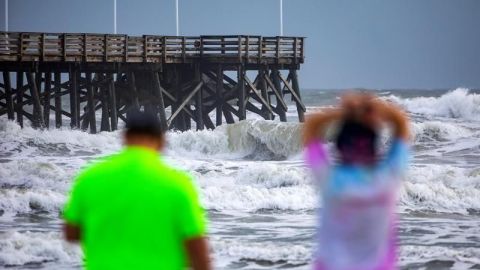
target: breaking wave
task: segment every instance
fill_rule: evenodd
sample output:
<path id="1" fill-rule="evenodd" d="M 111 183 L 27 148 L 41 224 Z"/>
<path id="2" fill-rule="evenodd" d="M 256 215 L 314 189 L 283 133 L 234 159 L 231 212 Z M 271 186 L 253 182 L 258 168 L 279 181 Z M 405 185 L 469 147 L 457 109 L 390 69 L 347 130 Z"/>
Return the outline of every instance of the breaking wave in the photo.
<path id="1" fill-rule="evenodd" d="M 445 117 L 466 119 L 467 120 L 480 120 L 480 94 L 471 93 L 467 88 L 458 88 L 439 97 L 418 97 L 402 99 L 394 95 L 392 95 L 387 98 L 399 104 L 408 111 L 414 113 L 425 115 Z"/>

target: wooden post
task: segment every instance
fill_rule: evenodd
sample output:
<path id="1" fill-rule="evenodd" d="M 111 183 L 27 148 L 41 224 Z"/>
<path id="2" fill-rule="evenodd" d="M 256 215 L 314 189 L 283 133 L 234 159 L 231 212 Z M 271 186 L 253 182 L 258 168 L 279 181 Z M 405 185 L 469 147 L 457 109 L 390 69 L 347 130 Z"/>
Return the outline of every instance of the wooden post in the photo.
<path id="1" fill-rule="evenodd" d="M 133 71 L 131 71 L 127 73 L 127 75 L 128 82 L 130 89 L 131 93 L 130 94 L 132 104 L 130 104 L 130 108 L 128 108 L 127 113 L 127 117 L 128 119 L 129 110 L 130 112 L 132 108 L 138 111 L 140 108 L 136 83 L 135 75 Z"/>
<path id="2" fill-rule="evenodd" d="M 109 108 L 108 100 L 109 100 L 108 94 L 109 90 L 109 85 L 107 84 L 108 85 L 102 84 L 104 85 L 101 85 L 99 89 L 100 89 L 99 95 L 100 99 L 100 104 L 102 112 L 101 117 L 101 131 L 111 131 L 110 123 Z M 99 77 L 99 81 L 105 79 L 105 77 L 102 73 Z M 127 118 L 129 113 L 127 109 Z"/>
<path id="3" fill-rule="evenodd" d="M 299 86 L 297 73 L 295 69 L 291 69 L 293 70 L 290 70 L 290 74 L 292 81 L 292 87 L 299 99 L 300 100 L 296 101 L 297 109 L 299 120 L 300 122 L 304 122 L 304 115 L 305 111 L 304 110 L 300 104 L 301 100 L 300 102 L 301 96 Z"/>
<path id="4" fill-rule="evenodd" d="M 81 89 L 80 85 L 81 79 L 81 74 L 80 70 L 77 70 L 76 73 L 75 93 L 76 97 L 76 101 L 75 106 L 77 118 L 76 125 L 77 123 L 77 129 L 80 129 L 80 121 L 81 99 Z"/>
<path id="5" fill-rule="evenodd" d="M 90 128 L 90 133 L 95 134 L 96 132 L 96 128 L 95 109 L 95 105 L 94 94 L 92 84 L 92 76 L 91 72 L 87 72 L 86 75 L 86 79 L 87 99 L 87 105 L 88 121 Z"/>
<path id="6" fill-rule="evenodd" d="M 196 129 L 199 130 L 203 130 L 205 127 L 203 117 L 203 85 L 202 88 L 198 90 L 198 91 L 195 98 L 195 104 L 196 124 Z M 201 70 L 199 65 L 197 64 L 195 67 L 195 81 L 198 82 L 202 80 L 201 76 Z"/>
<path id="7" fill-rule="evenodd" d="M 72 129 L 77 128 L 79 120 L 79 118 L 76 107 L 77 102 L 77 93 L 76 95 L 77 87 L 77 76 L 76 71 L 74 67 L 70 67 L 69 78 L 69 84 L 70 110 L 70 114 L 71 120 L 70 125 Z"/>
<path id="8" fill-rule="evenodd" d="M 45 77 L 44 104 L 43 103 L 44 107 L 44 119 L 46 128 L 49 128 L 50 116 L 50 109 L 51 89 L 51 72 L 45 72 Z"/>
<path id="9" fill-rule="evenodd" d="M 261 94 L 266 103 L 270 105 L 270 98 L 268 94 L 267 84 L 264 77 L 265 71 L 265 69 L 260 67 L 258 79 L 259 85 L 260 91 L 261 89 Z M 265 105 L 262 105 L 262 111 L 263 117 L 267 120 L 271 120 L 273 119 L 272 114 L 267 108 Z"/>
<path id="10" fill-rule="evenodd" d="M 173 113 L 178 110 L 178 109 L 184 98 L 184 96 L 181 85 L 181 73 L 177 66 L 175 69 L 174 78 L 174 87 L 176 102 L 174 102 L 174 106 L 172 106 L 172 113 Z M 181 131 L 185 131 L 185 124 L 184 113 L 180 111 L 178 117 L 175 118 L 174 124 L 174 128 Z"/>
<path id="11" fill-rule="evenodd" d="M 10 73 L 4 70 L 3 75 L 4 84 L 5 92 L 6 105 L 7 111 L 8 119 L 13 120 L 14 118 L 14 106 L 12 96 L 12 91 L 10 77 Z"/>
<path id="12" fill-rule="evenodd" d="M 228 110 L 226 106 L 223 107 L 223 112 L 225 119 L 228 125 L 229 124 L 233 124 L 235 122 L 231 111 Z"/>
<path id="13" fill-rule="evenodd" d="M 273 81 L 274 86 L 278 92 L 280 96 L 281 97 L 277 97 L 277 106 L 276 108 L 278 115 L 279 113 L 280 121 L 285 122 L 287 121 L 286 115 L 286 111 L 280 106 L 280 102 L 279 99 L 284 97 L 284 93 L 282 90 L 279 75 L 279 70 L 277 69 L 273 69 L 271 73 L 272 83 Z"/>
<path id="14" fill-rule="evenodd" d="M 34 76 L 32 72 L 27 72 L 27 80 L 29 87 L 33 104 L 33 127 L 37 127 L 44 128 L 45 126 L 44 124 L 42 111 L 40 98 L 36 82 Z"/>
<path id="15" fill-rule="evenodd" d="M 212 121 L 208 113 L 209 112 L 205 110 L 204 112 L 203 110 L 203 117 L 206 128 L 209 129 L 213 130 L 215 127 L 214 123 Z"/>
<path id="16" fill-rule="evenodd" d="M 243 65 L 239 65 L 237 68 L 237 80 L 238 90 L 237 88 L 238 93 L 238 97 L 239 99 L 238 104 L 239 120 L 245 120 L 246 118 L 246 102 L 245 95 L 246 97 L 245 88 L 244 76 L 245 76 Z"/>
<path id="17" fill-rule="evenodd" d="M 223 90 L 224 92 L 223 85 L 223 72 L 222 67 L 220 64 L 217 66 L 216 79 L 216 126 L 218 126 L 222 124 L 222 120 L 223 102 L 224 102 L 223 97 Z"/>
<path id="18" fill-rule="evenodd" d="M 55 113 L 55 118 L 56 128 L 60 128 L 62 125 L 62 116 L 61 87 L 61 73 L 55 71 L 54 76 L 54 87 Z"/>
<path id="19" fill-rule="evenodd" d="M 117 130 L 118 128 L 117 104 L 116 99 L 116 91 L 114 77 L 112 73 L 108 73 L 107 78 L 108 76 L 109 102 L 109 107 L 110 117 L 111 129 L 113 130 Z"/>
<path id="20" fill-rule="evenodd" d="M 159 102 L 158 100 L 159 112 L 159 116 L 162 127 L 162 128 L 165 132 L 168 128 L 166 114 L 165 110 L 165 106 L 160 79 L 158 72 L 153 71 L 155 72 L 152 72 L 152 77 L 154 84 L 154 89 L 156 95 L 157 95 Z"/>
<path id="21" fill-rule="evenodd" d="M 17 84 L 16 93 L 16 105 L 17 121 L 20 126 L 23 127 L 23 95 L 24 91 L 23 86 L 23 78 L 24 76 L 22 71 L 18 71 L 17 73 L 16 80 L 16 86 Z"/>

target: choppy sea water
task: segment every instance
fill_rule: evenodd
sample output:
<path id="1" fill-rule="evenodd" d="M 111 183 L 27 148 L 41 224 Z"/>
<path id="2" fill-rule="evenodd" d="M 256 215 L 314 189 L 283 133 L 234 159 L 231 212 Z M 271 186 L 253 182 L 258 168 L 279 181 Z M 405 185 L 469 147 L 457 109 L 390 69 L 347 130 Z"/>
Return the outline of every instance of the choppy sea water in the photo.
<path id="1" fill-rule="evenodd" d="M 168 146 L 165 157 L 168 162 L 191 172 L 199 188 L 203 205 L 208 209 L 210 238 L 216 269 L 309 269 L 316 221 L 317 193 L 302 160 L 302 151 L 299 141 L 301 124 L 295 122 L 283 123 L 252 119 L 235 124 L 222 126 L 213 131 L 192 131 L 168 134 Z M 480 269 L 480 95 L 478 91 L 457 89 L 449 91 L 416 90 L 378 91 L 381 96 L 399 104 L 410 113 L 414 134 L 414 158 L 401 190 L 398 204 L 400 235 L 400 254 L 399 263 L 402 269 Z M 23 269 L 74 269 L 82 266 L 82 253 L 78 246 L 65 243 L 61 238 L 59 213 L 64 203 L 74 175 L 88 160 L 120 150 L 120 132 L 102 133 L 94 135 L 67 129 L 35 130 L 28 127 L 21 129 L 14 123 L 0 118 L 0 268 Z M 310 112 L 335 103 L 342 92 L 334 91 L 304 90 L 303 95 Z M 288 117 L 293 120 L 297 113 L 292 105 Z"/>

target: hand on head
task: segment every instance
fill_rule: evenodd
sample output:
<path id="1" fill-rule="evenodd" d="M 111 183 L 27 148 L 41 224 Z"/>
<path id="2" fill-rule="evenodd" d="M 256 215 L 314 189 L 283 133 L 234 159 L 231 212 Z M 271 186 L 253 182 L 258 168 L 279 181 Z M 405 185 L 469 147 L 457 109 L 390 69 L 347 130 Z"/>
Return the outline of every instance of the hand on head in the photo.
<path id="1" fill-rule="evenodd" d="M 324 137 L 326 130 L 331 123 L 348 120 L 352 120 L 376 130 L 380 129 L 385 124 L 390 124 L 393 128 L 395 137 L 399 137 L 408 140 L 410 135 L 409 132 L 408 119 L 403 111 L 395 105 L 385 101 L 370 93 L 350 92 L 342 96 L 339 108 L 335 108 L 327 110 L 307 116 L 304 129 L 304 143 L 307 144 L 315 138 Z"/>
<path id="2" fill-rule="evenodd" d="M 344 118 L 348 118 L 375 129 L 380 129 L 385 124 L 392 124 L 395 131 L 395 136 L 407 139 L 409 138 L 408 119 L 403 111 L 397 106 L 389 102 L 385 101 L 370 93 L 351 92 L 342 96 L 340 107 L 344 114 Z"/>

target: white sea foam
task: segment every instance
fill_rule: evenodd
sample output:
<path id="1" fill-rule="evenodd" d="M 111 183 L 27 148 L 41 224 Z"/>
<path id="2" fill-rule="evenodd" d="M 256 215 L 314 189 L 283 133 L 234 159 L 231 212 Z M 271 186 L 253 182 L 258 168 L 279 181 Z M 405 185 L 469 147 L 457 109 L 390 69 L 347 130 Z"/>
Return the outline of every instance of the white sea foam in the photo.
<path id="1" fill-rule="evenodd" d="M 421 122 L 412 123 L 412 129 L 416 143 L 427 141 L 452 141 L 460 138 L 464 138 L 472 135 L 474 132 L 466 127 L 462 126 L 457 123 L 453 123 L 437 121 L 427 121 Z"/>
<path id="2" fill-rule="evenodd" d="M 274 265 L 278 266 L 279 264 L 302 265 L 310 262 L 311 254 L 311 250 L 305 246 L 299 245 L 280 245 L 273 243 L 258 243 L 250 242 L 244 243 L 232 240 L 222 240 L 220 241 L 213 241 L 213 247 L 218 266 L 223 267 L 227 266 L 228 261 L 242 261 L 246 263 L 253 263 L 257 262 L 261 264 Z M 258 265 L 254 265 L 254 267 L 258 267 Z M 223 259 L 228 257 L 228 260 Z"/>
<path id="3" fill-rule="evenodd" d="M 455 167 L 448 165 L 430 165 L 426 166 L 412 166 L 409 171 L 400 196 L 400 204 L 404 207 L 414 210 L 425 210 L 443 212 L 452 212 L 466 214 L 470 211 L 478 211 L 480 208 L 480 177 L 480 170 L 476 169 L 467 169 Z"/>
<path id="4" fill-rule="evenodd" d="M 470 93 L 468 89 L 462 88 L 458 88 L 439 97 L 418 97 L 402 99 L 394 95 L 389 96 L 388 98 L 399 104 L 410 112 L 426 115 L 447 117 L 456 118 L 460 118 L 470 120 L 480 120 L 480 94 Z"/>
<path id="5" fill-rule="evenodd" d="M 461 248 L 438 246 L 405 245 L 400 247 L 400 258 L 399 262 L 400 266 L 406 266 L 409 264 L 415 264 L 420 265 L 431 261 L 452 262 L 453 265 L 451 269 L 457 270 L 474 269 L 469 267 L 480 264 L 480 249 L 476 248 Z M 445 266 L 438 266 L 435 268 L 427 268 L 430 269 L 450 269 Z"/>
<path id="6" fill-rule="evenodd" d="M 260 158 L 284 158 L 301 151 L 300 138 L 301 124 L 295 123 L 284 123 L 262 120 L 248 120 L 233 124 L 221 126 L 214 130 L 175 132 L 168 134 L 168 148 L 169 152 L 176 152 L 194 157 L 202 158 L 206 155 L 211 157 L 234 158 L 251 155 Z"/>
<path id="7" fill-rule="evenodd" d="M 61 237 L 59 232 L 32 232 L 28 231 L 24 232 L 12 231 L 0 232 L 0 266 L 10 266 L 30 264 L 50 262 L 69 263 L 77 263 L 81 261 L 82 253 L 79 246 L 66 243 Z"/>

